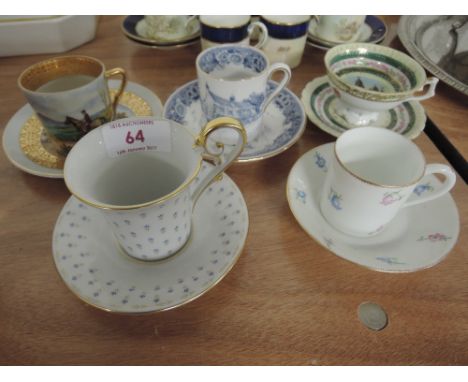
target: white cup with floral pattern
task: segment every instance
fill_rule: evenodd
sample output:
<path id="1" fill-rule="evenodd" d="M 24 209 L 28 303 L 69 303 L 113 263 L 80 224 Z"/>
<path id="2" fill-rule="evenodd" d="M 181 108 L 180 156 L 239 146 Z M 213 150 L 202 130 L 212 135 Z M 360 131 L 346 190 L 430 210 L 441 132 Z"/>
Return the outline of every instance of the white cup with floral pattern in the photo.
<path id="1" fill-rule="evenodd" d="M 313 16 L 317 22 L 315 32 L 318 37 L 326 41 L 336 43 L 346 43 L 355 41 L 359 36 L 360 29 L 364 23 L 366 16 L 362 15 L 325 15 L 321 16 Z"/>
<path id="2" fill-rule="evenodd" d="M 90 206 L 101 210 L 105 217 L 120 247 L 130 256 L 140 260 L 157 260 L 165 258 L 177 252 L 188 241 L 192 227 L 192 211 L 198 197 L 204 189 L 224 171 L 237 157 L 242 151 L 246 142 L 246 134 L 241 124 L 233 118 L 218 118 L 206 124 L 197 138 L 177 122 L 150 117 L 135 117 L 120 120 L 115 123 L 117 127 L 130 126 L 141 128 L 141 138 L 148 137 L 148 129 L 167 129 L 168 139 L 164 146 L 158 149 L 130 150 L 124 155 L 113 155 L 109 153 L 109 136 L 105 135 L 104 129 L 112 123 L 91 131 L 74 146 L 67 157 L 64 167 L 64 179 L 67 187 L 75 197 Z M 206 143 L 211 133 L 220 128 L 228 128 L 234 130 L 238 138 L 235 146 L 225 150 L 220 144 L 214 149 Z M 202 178 L 198 177 L 204 159 L 211 161 L 216 165 Z M 153 145 L 164 145 L 160 142 L 152 142 Z"/>
<path id="3" fill-rule="evenodd" d="M 349 130 L 342 134 L 335 143 L 333 159 L 325 180 L 320 200 L 321 211 L 326 220 L 335 228 L 349 235 L 362 237 L 375 235 L 383 230 L 402 208 L 430 201 L 447 193 L 454 186 L 456 179 L 455 173 L 449 166 L 442 164 L 426 164 L 424 156 L 420 150 L 412 141 L 393 131 L 371 127 L 362 127 Z M 407 201 L 424 176 L 433 173 L 442 174 L 445 178 L 441 187 L 430 194 Z"/>

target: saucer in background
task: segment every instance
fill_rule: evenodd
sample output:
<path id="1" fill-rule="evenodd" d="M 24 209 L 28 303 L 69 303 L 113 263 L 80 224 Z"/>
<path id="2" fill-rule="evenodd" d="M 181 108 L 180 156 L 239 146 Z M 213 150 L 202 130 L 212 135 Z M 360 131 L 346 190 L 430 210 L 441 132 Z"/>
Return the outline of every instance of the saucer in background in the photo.
<path id="1" fill-rule="evenodd" d="M 340 136 L 342 133 L 350 128 L 334 111 L 334 104 L 337 100 L 336 93 L 330 85 L 327 76 L 322 76 L 315 79 L 307 84 L 302 92 L 301 99 L 309 120 L 322 130 L 336 137 Z M 397 132 L 410 139 L 414 139 L 423 131 L 426 121 L 426 115 L 423 107 L 416 100 L 402 103 L 393 109 L 382 112 L 378 120 L 371 125 L 373 126 L 388 129 Z"/>
<path id="2" fill-rule="evenodd" d="M 187 31 L 184 35 L 171 38 L 150 38 L 140 35 L 137 31 L 137 24 L 144 19 L 145 16 L 141 15 L 131 15 L 125 17 L 121 24 L 121 28 L 126 37 L 132 41 L 148 47 L 163 49 L 172 49 L 187 46 L 199 42 L 200 36 L 200 25 L 197 19 L 192 20 L 187 27 Z"/>
<path id="3" fill-rule="evenodd" d="M 381 42 L 385 38 L 387 31 L 387 27 L 383 20 L 382 20 L 376 16 L 366 16 L 364 24 L 360 27 L 358 38 L 354 42 L 377 43 Z M 321 38 L 314 33 L 318 22 L 312 17 L 309 27 L 307 39 L 307 44 L 308 44 L 322 50 L 326 50 L 340 44 L 334 42 L 328 41 Z"/>

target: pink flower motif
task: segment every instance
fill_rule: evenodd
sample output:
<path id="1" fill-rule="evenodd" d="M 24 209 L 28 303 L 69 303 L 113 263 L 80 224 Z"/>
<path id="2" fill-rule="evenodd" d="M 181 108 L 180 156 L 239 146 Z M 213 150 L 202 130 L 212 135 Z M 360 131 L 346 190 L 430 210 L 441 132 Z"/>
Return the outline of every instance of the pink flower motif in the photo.
<path id="1" fill-rule="evenodd" d="M 420 241 L 429 241 L 434 243 L 437 242 L 443 241 L 447 241 L 452 238 L 445 235 L 446 234 L 438 233 L 434 233 L 426 236 L 422 236 L 417 240 Z"/>
<path id="2" fill-rule="evenodd" d="M 428 235 L 428 240 L 432 241 L 430 242 L 442 241 L 446 241 L 448 238 L 443 234 L 439 233 L 436 233 Z"/>
<path id="3" fill-rule="evenodd" d="M 404 197 L 398 193 L 401 191 L 396 191 L 398 192 L 385 193 L 380 203 L 381 204 L 385 206 L 389 205 L 402 199 Z"/>

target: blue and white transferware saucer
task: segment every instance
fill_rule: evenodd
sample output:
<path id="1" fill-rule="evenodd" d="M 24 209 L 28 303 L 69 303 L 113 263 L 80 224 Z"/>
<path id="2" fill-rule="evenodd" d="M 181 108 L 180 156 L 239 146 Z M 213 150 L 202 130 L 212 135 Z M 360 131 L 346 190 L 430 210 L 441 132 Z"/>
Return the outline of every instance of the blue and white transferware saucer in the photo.
<path id="1" fill-rule="evenodd" d="M 217 284 L 231 269 L 241 255 L 247 235 L 249 222 L 246 204 L 241 192 L 232 180 L 225 173 L 221 180 L 213 183 L 201 195 L 194 209 L 191 237 L 185 246 L 175 254 L 164 260 L 150 262 L 137 260 L 124 253 L 120 248 L 108 227 L 107 222 L 98 210 L 83 204 L 73 196 L 67 201 L 58 218 L 53 235 L 53 257 L 60 276 L 71 291 L 80 299 L 93 306 L 106 311 L 121 313 L 147 313 L 168 310 L 190 302 L 205 293 Z M 206 171 L 207 164 L 203 164 L 202 171 Z"/>
<path id="2" fill-rule="evenodd" d="M 327 76 L 321 76 L 308 83 L 302 92 L 301 97 L 302 102 L 309 120 L 322 130 L 338 138 L 345 131 L 349 129 L 344 120 L 336 114 L 335 109 L 337 98 L 335 91 L 329 84 Z M 426 115 L 424 109 L 418 101 L 410 101 L 402 103 L 393 109 L 381 112 L 378 120 L 372 123 L 373 127 L 385 128 L 397 132 L 410 139 L 414 139 L 423 131 L 426 121 Z"/>
<path id="3" fill-rule="evenodd" d="M 261 133 L 253 140 L 248 143 L 238 159 L 238 163 L 265 159 L 279 154 L 293 145 L 301 136 L 304 130 L 306 122 L 305 112 L 299 99 L 289 89 L 283 89 L 268 106 L 263 117 L 263 124 Z M 163 116 L 168 119 L 173 120 L 184 125 L 196 135 L 207 122 L 201 108 L 198 81 L 194 80 L 177 89 L 169 98 L 164 107 Z M 269 81 L 268 95 L 278 85 L 275 81 Z"/>
<path id="4" fill-rule="evenodd" d="M 459 213 L 450 192 L 432 201 L 402 209 L 383 231 L 369 238 L 361 238 L 349 236 L 333 228 L 322 216 L 319 205 L 323 185 L 333 153 L 334 143 L 329 143 L 310 150 L 297 161 L 290 172 L 287 182 L 287 199 L 293 215 L 304 230 L 321 245 L 340 257 L 373 270 L 388 272 L 410 272 L 432 267 L 444 259 L 456 243 L 459 233 Z M 433 192 L 442 184 L 434 175 L 427 175 L 415 189 L 411 198 L 417 198 L 426 193 Z"/>
<path id="5" fill-rule="evenodd" d="M 387 27 L 383 20 L 376 16 L 368 15 L 365 20 L 359 31 L 359 35 L 355 42 L 359 42 L 372 43 L 376 44 L 384 40 L 387 33 Z M 339 45 L 339 43 L 328 41 L 323 39 L 316 35 L 315 29 L 316 31 L 317 22 L 313 17 L 309 25 L 307 41 L 308 44 L 322 50 L 327 50 L 334 46 Z"/>

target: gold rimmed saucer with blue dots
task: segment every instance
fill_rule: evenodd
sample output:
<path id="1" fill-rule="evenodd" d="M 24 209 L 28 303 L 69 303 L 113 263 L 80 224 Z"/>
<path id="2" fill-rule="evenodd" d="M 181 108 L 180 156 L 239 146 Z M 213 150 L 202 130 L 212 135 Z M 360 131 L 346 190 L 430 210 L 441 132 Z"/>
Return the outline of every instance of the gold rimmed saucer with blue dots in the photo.
<path id="1" fill-rule="evenodd" d="M 217 284 L 232 268 L 242 253 L 248 230 L 249 220 L 245 201 L 239 189 L 228 176 L 224 175 L 222 179 L 209 186 L 201 195 L 194 209 L 191 237 L 186 245 L 174 255 L 161 261 L 143 261 L 132 258 L 119 247 L 104 217 L 97 209 L 87 206 L 74 197 L 70 198 L 62 209 L 53 233 L 53 257 L 58 271 L 65 284 L 79 299 L 95 307 L 109 312 L 133 314 L 157 312 L 174 308 L 187 303 L 201 296 Z M 202 171 L 207 171 L 209 164 L 204 164 Z"/>

